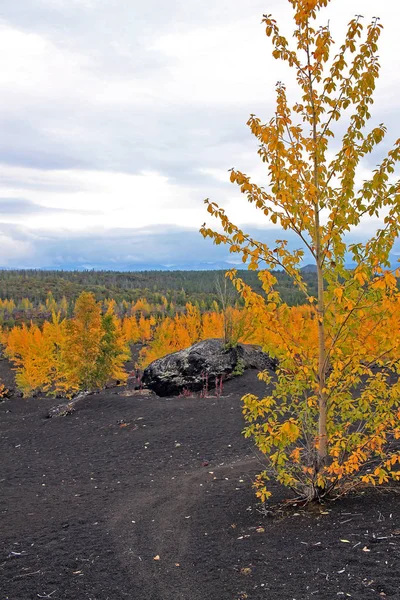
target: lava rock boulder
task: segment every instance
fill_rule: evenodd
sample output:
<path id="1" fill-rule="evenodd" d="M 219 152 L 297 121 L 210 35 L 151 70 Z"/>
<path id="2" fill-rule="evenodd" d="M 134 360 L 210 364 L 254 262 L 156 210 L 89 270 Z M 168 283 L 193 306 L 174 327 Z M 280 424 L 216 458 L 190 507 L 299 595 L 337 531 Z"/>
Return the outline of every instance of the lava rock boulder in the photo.
<path id="1" fill-rule="evenodd" d="M 183 390 L 197 391 L 207 388 L 211 390 L 218 378 L 226 380 L 240 374 L 246 369 L 250 368 L 260 370 L 276 370 L 277 361 L 262 351 L 259 346 L 247 344 L 239 344 L 232 348 L 227 348 L 222 339 L 208 339 L 197 343 L 186 349 L 176 352 L 154 361 L 144 370 L 142 382 L 146 387 L 152 390 L 159 396 L 169 396 L 181 394 Z"/>

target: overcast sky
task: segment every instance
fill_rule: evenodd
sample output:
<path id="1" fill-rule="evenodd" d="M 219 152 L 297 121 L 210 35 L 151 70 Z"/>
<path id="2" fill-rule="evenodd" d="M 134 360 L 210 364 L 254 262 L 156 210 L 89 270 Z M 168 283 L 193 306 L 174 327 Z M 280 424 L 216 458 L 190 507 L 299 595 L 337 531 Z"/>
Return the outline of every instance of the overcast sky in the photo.
<path id="1" fill-rule="evenodd" d="M 254 176 L 261 185 L 266 183 L 264 169 L 256 154 L 257 144 L 245 125 L 250 112 L 269 120 L 273 110 L 275 81 L 286 80 L 287 71 L 271 57 L 271 45 L 260 22 L 264 12 L 273 12 L 289 37 L 292 31 L 291 10 L 288 0 L 58 0 L 11 0 L 0 4 L 0 234 L 1 254 L 0 267 L 70 267 L 141 268 L 145 266 L 192 267 L 219 265 L 230 259 L 226 248 L 216 248 L 197 233 L 207 216 L 202 199 L 209 197 L 225 207 L 232 220 L 254 231 L 262 227 L 264 239 L 275 239 L 277 232 L 269 228 L 229 181 L 228 169 L 234 166 Z M 385 27 L 380 47 L 382 69 L 374 110 L 374 122 L 384 121 L 389 128 L 388 143 L 400 137 L 399 111 L 400 75 L 398 66 L 400 7 L 398 0 L 333 0 L 323 14 L 338 42 L 349 19 L 361 12 L 366 23 L 378 13 Z"/>

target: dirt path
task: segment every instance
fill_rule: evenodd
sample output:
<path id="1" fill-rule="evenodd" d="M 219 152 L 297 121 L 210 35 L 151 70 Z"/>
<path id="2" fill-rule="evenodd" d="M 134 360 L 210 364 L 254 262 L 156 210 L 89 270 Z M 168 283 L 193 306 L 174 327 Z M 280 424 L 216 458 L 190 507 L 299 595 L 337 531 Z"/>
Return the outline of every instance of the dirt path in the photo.
<path id="1" fill-rule="evenodd" d="M 278 600 L 400 598 L 400 497 L 395 493 L 369 493 L 326 506 L 288 512 L 272 507 L 270 516 L 261 513 L 251 488 L 251 477 L 261 468 L 248 441 L 240 434 L 243 426 L 239 398 L 246 391 L 263 389 L 252 372 L 227 384 L 223 399 L 123 397 L 116 388 L 87 398 L 70 417 L 45 420 L 44 416 L 54 401 L 46 399 L 11 399 L 0 404 L 1 499 L 0 600 L 29 600 L 47 596 L 54 600 Z M 283 499 L 282 491 L 276 488 L 275 503 Z"/>

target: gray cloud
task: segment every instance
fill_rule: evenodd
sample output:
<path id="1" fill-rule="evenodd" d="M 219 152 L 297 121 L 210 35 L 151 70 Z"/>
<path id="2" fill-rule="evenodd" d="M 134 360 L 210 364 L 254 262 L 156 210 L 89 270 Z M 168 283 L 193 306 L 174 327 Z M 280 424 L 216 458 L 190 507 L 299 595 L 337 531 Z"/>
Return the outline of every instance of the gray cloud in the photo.
<path id="1" fill-rule="evenodd" d="M 85 232 L 64 232 L 34 231 L 10 224 L 0 224 L 0 235 L 18 245 L 24 244 L 27 249 L 26 254 L 3 262 L 0 267 L 83 268 L 100 268 L 120 270 L 137 270 L 145 268 L 229 268 L 241 260 L 237 255 L 231 255 L 227 246 L 214 246 L 210 240 L 204 240 L 197 230 L 187 228 L 154 226 L 140 229 L 130 229 L 92 230 Z M 249 233 L 272 244 L 277 236 L 277 231 L 263 231 L 252 228 Z M 290 245 L 295 245 L 294 238 Z"/>
<path id="2" fill-rule="evenodd" d="M 190 27 L 230 22 L 254 12 L 260 16 L 266 11 L 262 0 L 248 0 L 245 7 L 242 3 L 223 0 L 209 6 L 206 12 L 199 4 L 198 0 L 170 0 L 166 3 L 159 0 L 149 0 L 135 3 L 122 0 L 52 0 L 20 0 L 16 2 L 5 3 L 2 9 L 2 18 L 14 25 L 30 31 L 34 29 L 55 39 L 62 37 L 70 37 L 71 33 L 87 45 L 94 40 L 98 46 L 100 39 L 117 38 L 133 42 L 139 36 L 154 38 L 163 32 L 178 31 Z M 281 0 L 272 0 L 271 7 L 278 5 Z"/>
<path id="3" fill-rule="evenodd" d="M 41 268 L 88 268 L 119 270 L 134 270 L 163 268 L 178 269 L 204 269 L 241 267 L 240 255 L 232 255 L 226 246 L 214 246 L 209 239 L 204 240 L 197 230 L 187 228 L 154 226 L 140 229 L 130 229 L 92 230 L 84 232 L 44 231 L 34 231 L 10 224 L 0 224 L 0 238 L 24 249 L 15 257 L 3 258 L 0 268 L 36 267 Z M 256 238 L 272 245 L 279 236 L 279 230 L 267 230 L 250 227 L 245 230 Z M 288 247 L 292 249 L 299 247 L 297 237 L 290 234 L 286 237 L 289 242 Z M 392 253 L 393 257 L 400 254 L 400 242 L 396 243 Z M 310 256 L 305 254 L 304 264 L 310 263 Z"/>
<path id="4" fill-rule="evenodd" d="M 241 151 L 255 149 L 256 145 L 245 125 L 249 112 L 254 112 L 267 121 L 272 113 L 266 106 L 274 96 L 273 88 L 265 90 L 265 96 L 252 105 L 238 102 L 229 106 L 220 106 L 214 102 L 214 89 L 208 89 L 208 102 L 194 106 L 183 102 L 172 105 L 158 97 L 155 102 L 142 101 L 137 107 L 128 101 L 125 105 L 99 104 L 94 102 L 106 92 L 109 81 L 135 82 L 137 77 L 149 76 L 161 85 L 175 59 L 151 49 L 151 43 L 164 34 L 180 32 L 205 25 L 227 23 L 252 13 L 261 16 L 265 8 L 263 0 L 249 0 L 244 8 L 240 2 L 220 1 L 206 11 L 200 10 L 197 0 L 161 2 L 157 0 L 131 3 L 120 0 L 58 0 L 21 0 L 17 2 L 6 2 L 2 9 L 2 19 L 13 26 L 45 36 L 61 49 L 80 53 L 90 61 L 84 68 L 88 73 L 99 77 L 99 89 L 93 91 L 94 95 L 79 102 L 67 94 L 57 101 L 43 99 L 29 107 L 29 114 L 0 118 L 1 135 L 0 146 L 1 161 L 8 164 L 47 169 L 87 169 L 110 170 L 132 173 L 152 169 L 180 182 L 206 180 L 204 175 L 199 176 L 198 166 L 220 168 L 236 165 Z M 389 127 L 397 121 L 397 112 L 385 114 Z M 276 8 L 279 3 L 275 0 L 270 9 Z M 376 164 L 373 158 L 369 164 Z"/>
<path id="5" fill-rule="evenodd" d="M 214 99 L 215 89 L 207 90 L 209 98 L 205 103 L 192 106 L 184 101 L 173 104 L 162 98 L 162 82 L 168 80 L 170 67 L 174 65 L 174 58 L 151 48 L 152 43 L 165 34 L 189 31 L 200 26 L 226 24 L 253 11 L 260 17 L 264 9 L 262 0 L 249 0 L 244 8 L 240 2 L 221 1 L 206 11 L 200 10 L 197 0 L 161 2 L 157 0 L 131 3 L 120 0 L 75 1 L 71 0 L 22 0 L 5 4 L 1 11 L 4 22 L 31 33 L 38 33 L 56 44 L 59 49 L 80 53 L 89 61 L 84 70 L 98 78 L 98 88 L 78 102 L 73 93 L 67 93 L 55 103 L 51 97 L 32 102 L 17 118 L 9 115 L 0 116 L 1 137 L 0 144 L 1 162 L 12 165 L 50 169 L 105 169 L 133 173 L 151 169 L 179 181 L 198 181 L 198 166 L 225 166 L 235 159 L 235 154 L 252 145 L 244 123 L 255 106 L 218 106 Z M 124 106 L 97 102 L 107 91 L 109 82 L 140 82 L 143 77 L 153 81 L 159 97 L 144 99 L 137 107 L 129 100 Z M 263 105 L 265 99 L 260 99 L 259 108 Z"/>
<path id="6" fill-rule="evenodd" d="M 0 140 L 0 151 L 1 163 L 9 165 L 50 170 L 57 169 L 88 168 L 92 162 L 85 157 L 84 144 L 80 146 L 78 135 L 75 140 L 66 139 L 48 130 L 50 115 L 54 119 L 67 117 L 60 106 L 58 110 L 54 107 L 53 112 L 46 115 L 32 113 L 30 122 L 27 118 L 21 119 L 16 119 L 0 117 L 0 126 L 2 133 Z M 102 168 L 99 163 L 98 168 Z"/>
<path id="7" fill-rule="evenodd" d="M 22 198 L 0 198 L 0 217 L 12 215 L 13 216 L 61 213 L 71 213 L 80 214 L 83 212 L 78 210 L 44 206 Z M 84 211 L 88 214 L 98 214 L 98 211 Z"/>
<path id="8" fill-rule="evenodd" d="M 71 117 L 72 106 L 53 107 L 46 115 L 31 115 L 32 122 L 0 118 L 1 137 L 0 142 L 1 162 L 11 165 L 44 169 L 88 169 L 116 171 L 135 174 L 148 170 L 156 171 L 176 181 L 186 183 L 206 183 L 208 177 L 199 172 L 199 167 L 211 165 L 215 168 L 228 169 L 235 161 L 235 157 L 246 149 L 250 151 L 257 146 L 245 124 L 248 115 L 244 108 L 216 108 L 211 113 L 207 107 L 156 107 L 142 107 L 136 114 L 131 112 L 131 107 L 116 111 L 87 106 L 76 108 Z M 70 122 L 70 130 L 64 133 L 59 131 L 57 124 L 64 121 Z M 259 161 L 254 150 L 254 162 Z"/>

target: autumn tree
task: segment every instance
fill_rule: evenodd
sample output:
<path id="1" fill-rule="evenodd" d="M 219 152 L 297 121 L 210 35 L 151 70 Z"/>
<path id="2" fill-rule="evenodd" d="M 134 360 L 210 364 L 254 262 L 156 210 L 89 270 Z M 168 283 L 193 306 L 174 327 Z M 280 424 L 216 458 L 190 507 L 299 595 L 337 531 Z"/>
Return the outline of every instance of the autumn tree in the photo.
<path id="1" fill-rule="evenodd" d="M 131 343 L 137 343 L 140 339 L 140 333 L 137 321 L 135 316 L 128 316 L 123 319 L 122 326 L 123 332 L 126 339 Z"/>
<path id="2" fill-rule="evenodd" d="M 224 318 L 219 309 L 218 304 L 214 302 L 213 310 L 208 312 L 203 313 L 202 318 L 202 326 L 201 339 L 220 338 L 224 336 Z"/>
<path id="3" fill-rule="evenodd" d="M 0 378 L 0 398 L 2 398 L 7 395 L 8 390 Z M 5 337 L 2 329 L 0 326 L 0 344 L 2 344 L 4 343 L 6 338 Z M 2 348 L 0 346 L 0 352 L 2 352 Z"/>
<path id="4" fill-rule="evenodd" d="M 68 380 L 68 374 L 65 356 L 67 344 L 67 321 L 61 318 L 61 313 L 52 312 L 52 321 L 45 321 L 42 328 L 42 335 L 44 346 L 47 350 L 46 360 L 44 364 L 46 374 L 42 387 L 43 391 L 54 396 L 68 394 L 70 388 Z"/>
<path id="5" fill-rule="evenodd" d="M 223 274 L 217 274 L 215 278 L 215 287 L 221 307 L 223 320 L 223 336 L 225 347 L 234 347 L 239 342 L 234 332 L 234 327 L 232 317 L 232 308 L 234 304 L 235 290 Z"/>
<path id="6" fill-rule="evenodd" d="M 152 335 L 152 325 L 156 323 L 150 318 L 146 318 L 143 314 L 141 314 L 138 322 L 139 340 L 145 342 L 151 339 Z M 132 317 L 135 318 L 137 317 Z"/>
<path id="7" fill-rule="evenodd" d="M 148 346 L 143 348 L 140 353 L 139 367 L 145 367 L 151 362 L 166 355 L 188 347 L 200 340 L 202 332 L 202 317 L 198 308 L 191 303 L 187 303 L 185 313 L 177 313 L 174 318 L 166 317 L 159 322 L 155 328 L 153 333 L 153 337 Z"/>
<path id="8" fill-rule="evenodd" d="M 100 352 L 100 346 L 103 333 L 102 331 L 101 306 L 97 303 L 93 294 L 88 292 L 83 292 L 76 301 L 74 311 L 74 316 L 68 323 L 68 338 L 65 358 L 67 366 L 69 383 L 71 388 L 89 390 L 95 387 L 96 362 Z"/>
<path id="9" fill-rule="evenodd" d="M 106 383 L 112 379 L 121 382 L 126 382 L 128 375 L 124 367 L 125 363 L 130 357 L 130 353 L 120 320 L 115 316 L 115 301 L 110 301 L 106 314 L 102 316 L 102 335 L 99 348 L 99 353 L 96 359 L 96 366 L 94 375 L 94 379 L 96 387 L 103 387 Z"/>
<path id="10" fill-rule="evenodd" d="M 126 380 L 127 376 L 123 369 L 123 363 L 129 358 L 129 348 L 119 320 L 115 317 L 115 302 L 110 300 L 105 316 L 101 312 L 101 307 L 92 293 L 82 292 L 75 304 L 74 316 L 67 324 L 67 342 L 65 356 L 67 371 L 68 384 L 71 390 L 85 389 L 90 390 L 101 388 L 109 381 L 113 379 L 121 381 Z"/>
<path id="11" fill-rule="evenodd" d="M 208 212 L 218 219 L 223 229 L 222 233 L 203 225 L 201 233 L 218 244 L 228 244 L 232 253 L 240 253 L 250 269 L 264 268 L 259 274 L 264 290 L 263 297 L 257 294 L 231 271 L 230 276 L 246 303 L 277 339 L 275 352 L 280 362 L 272 393 L 261 399 L 249 394 L 244 397 L 245 435 L 252 436 L 265 457 L 266 467 L 256 481 L 258 496 L 264 501 L 270 494 L 267 481 L 272 476 L 307 500 L 319 499 L 337 490 L 341 493 L 362 483 L 376 484 L 399 478 L 400 455 L 396 441 L 400 436 L 399 329 L 389 327 L 400 304 L 396 275 L 390 263 L 390 254 L 400 229 L 400 183 L 394 176 L 400 156 L 400 138 L 368 178 L 359 185 L 359 169 L 363 159 L 372 153 L 385 137 L 385 125 L 369 126 L 374 91 L 380 68 L 377 53 L 382 26 L 376 17 L 366 28 L 360 15 L 350 21 L 344 42 L 333 55 L 333 38 L 328 24 L 317 26 L 317 20 L 331 0 L 289 0 L 294 10 L 294 47 L 289 43 L 270 14 L 263 16 L 267 36 L 272 39 L 274 58 L 286 62 L 294 72 L 299 93 L 298 101 L 291 103 L 283 82 L 277 83 L 275 114 L 266 122 L 251 114 L 247 124 L 259 143 L 258 153 L 266 167 L 267 187 L 258 186 L 243 172 L 232 168 L 230 179 L 266 219 L 283 230 L 273 245 L 255 239 L 235 225 L 216 203 L 206 200 Z M 291 325 L 290 314 L 277 291 L 273 269 L 280 269 L 287 273 L 304 296 L 311 314 L 299 316 L 296 328 Z M 309 293 L 301 268 L 304 251 L 314 262 L 318 281 L 316 298 Z M 380 219 L 380 225 L 366 242 L 351 243 L 353 232 L 372 217 Z M 284 231 L 298 236 L 300 249 L 290 252 Z M 352 261 L 354 268 L 346 269 L 346 261 Z M 260 376 L 270 383 L 270 377 L 265 373 Z"/>
<path id="12" fill-rule="evenodd" d="M 16 382 L 19 389 L 23 392 L 24 396 L 29 396 L 38 391 L 58 393 L 64 389 L 65 375 L 63 368 L 64 364 L 60 358 L 65 342 L 65 322 L 60 322 L 59 316 L 53 313 L 53 321 L 45 323 L 43 329 L 32 323 L 28 326 L 24 324 L 20 327 L 15 326 L 4 336 L 5 346 L 5 355 L 12 360 L 16 368 Z"/>

